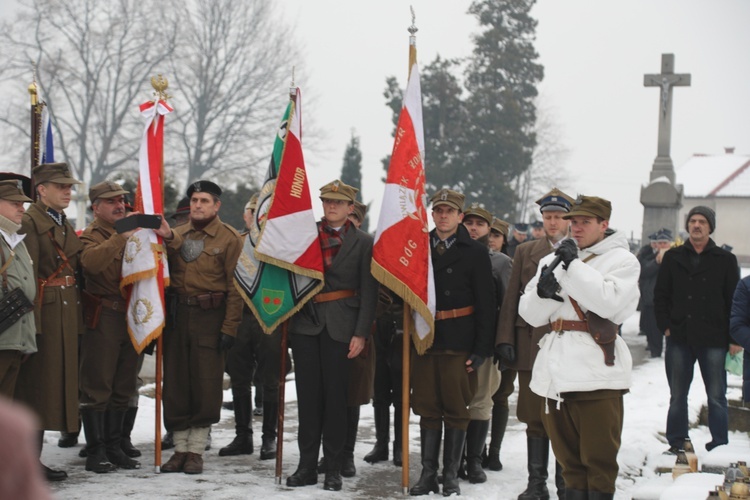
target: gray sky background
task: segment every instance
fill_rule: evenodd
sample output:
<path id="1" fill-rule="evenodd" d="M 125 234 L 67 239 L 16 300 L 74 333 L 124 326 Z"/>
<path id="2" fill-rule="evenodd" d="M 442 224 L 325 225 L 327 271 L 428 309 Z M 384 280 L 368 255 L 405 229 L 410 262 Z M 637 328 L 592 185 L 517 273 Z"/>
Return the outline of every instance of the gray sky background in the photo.
<path id="1" fill-rule="evenodd" d="M 695 153 L 722 154 L 724 146 L 736 146 L 736 154 L 750 154 L 750 30 L 750 0 L 539 0 L 531 13 L 538 22 L 536 47 L 546 74 L 540 87 L 542 112 L 553 115 L 562 142 L 571 151 L 562 167 L 569 171 L 569 192 L 602 196 L 613 201 L 612 226 L 639 235 L 641 223 L 640 186 L 646 182 L 656 153 L 659 89 L 643 87 L 643 74 L 660 72 L 661 53 L 675 53 L 675 71 L 692 75 L 692 87 L 675 89 L 673 104 L 672 157 L 677 168 Z M 307 150 L 306 159 L 312 187 L 320 186 L 339 175 L 345 148 L 353 128 L 360 137 L 363 156 L 363 194 L 366 202 L 373 202 L 371 221 L 375 224 L 383 191 L 381 159 L 392 149 L 390 110 L 384 106 L 385 77 L 395 75 L 404 86 L 407 76 L 409 5 L 413 5 L 417 16 L 418 61 L 422 68 L 438 54 L 445 58 L 469 56 L 472 34 L 478 29 L 473 17 L 467 14 L 469 0 L 390 0 L 342 2 L 338 0 L 279 0 L 275 2 L 284 18 L 296 26 L 295 35 L 304 55 L 306 81 L 297 78 L 303 93 L 303 134 L 305 119 L 312 119 L 324 132 L 313 150 Z M 7 20 L 15 2 L 0 0 L 0 16 Z M 276 125 L 269 124 L 269 154 Z M 430 168 L 430 151 L 426 152 L 425 165 Z M 291 67 L 300 62 L 278 61 Z M 279 107 L 279 117 L 283 111 L 283 97 Z"/>

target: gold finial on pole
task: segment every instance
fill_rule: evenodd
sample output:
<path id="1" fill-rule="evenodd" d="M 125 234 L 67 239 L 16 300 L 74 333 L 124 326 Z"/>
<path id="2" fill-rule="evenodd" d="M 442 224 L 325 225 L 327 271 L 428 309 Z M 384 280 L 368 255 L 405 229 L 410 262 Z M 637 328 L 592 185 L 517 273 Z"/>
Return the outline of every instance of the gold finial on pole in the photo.
<path id="1" fill-rule="evenodd" d="M 292 100 L 296 97 L 297 89 L 295 83 L 295 66 L 293 66 L 292 71 L 292 78 L 289 91 L 290 97 Z"/>
<path id="2" fill-rule="evenodd" d="M 36 106 L 38 102 L 38 90 L 36 81 L 37 77 L 36 65 L 32 61 L 33 73 L 33 78 L 32 83 L 28 86 L 28 91 L 30 95 L 31 103 L 32 106 Z"/>
<path id="3" fill-rule="evenodd" d="M 159 100 L 169 100 L 172 96 L 167 93 L 166 90 L 168 87 L 168 79 L 161 74 L 159 74 L 155 77 L 151 77 L 151 84 L 155 91 L 154 96 Z"/>

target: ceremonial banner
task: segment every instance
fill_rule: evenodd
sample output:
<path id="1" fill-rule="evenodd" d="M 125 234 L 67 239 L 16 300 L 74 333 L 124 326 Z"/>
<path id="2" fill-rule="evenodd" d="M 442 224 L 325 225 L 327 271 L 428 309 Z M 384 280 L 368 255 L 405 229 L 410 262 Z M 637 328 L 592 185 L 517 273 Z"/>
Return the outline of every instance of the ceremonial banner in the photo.
<path id="1" fill-rule="evenodd" d="M 323 261 L 304 162 L 301 145 L 301 95 L 297 88 L 295 94 L 288 104 L 276 136 L 271 159 L 263 186 L 260 191 L 253 224 L 245 240 L 244 247 L 235 272 L 235 286 L 257 318 L 264 331 L 270 334 L 279 324 L 293 315 L 316 293 L 323 287 Z"/>
<path id="2" fill-rule="evenodd" d="M 371 268 L 373 276 L 381 283 L 401 297 L 412 309 L 412 338 L 418 353 L 423 354 L 432 344 L 434 335 L 435 294 L 426 206 L 424 156 L 424 144 L 419 73 L 416 61 L 416 50 L 413 44 L 410 48 L 410 74 L 397 127 L 375 239 Z"/>
<path id="3" fill-rule="evenodd" d="M 164 288 L 169 285 L 169 274 L 166 254 L 160 237 L 151 229 L 139 229 L 128 239 L 123 257 L 122 275 L 120 288 L 125 290 L 128 298 L 127 319 L 128 331 L 135 349 L 139 354 L 155 339 L 159 337 L 165 324 Z M 165 115 L 172 112 L 172 108 L 163 100 L 145 102 L 140 107 L 141 114 L 146 123 L 139 153 L 139 180 L 136 194 L 135 207 L 137 211 L 147 214 L 163 213 L 163 128 Z"/>

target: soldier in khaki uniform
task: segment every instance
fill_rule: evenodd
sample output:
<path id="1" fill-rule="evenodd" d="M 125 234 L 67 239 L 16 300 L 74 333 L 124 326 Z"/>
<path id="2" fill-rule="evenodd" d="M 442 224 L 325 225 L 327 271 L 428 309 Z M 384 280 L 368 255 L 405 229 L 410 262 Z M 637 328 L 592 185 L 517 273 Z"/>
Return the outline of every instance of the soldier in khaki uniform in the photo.
<path id="1" fill-rule="evenodd" d="M 100 473 L 114 470 L 115 466 L 127 469 L 139 468 L 140 464 L 126 455 L 121 448 L 123 425 L 130 398 L 135 391 L 139 360 L 128 333 L 126 320 L 127 300 L 121 293 L 120 284 L 123 254 L 127 240 L 136 230 L 120 234 L 115 231 L 114 222 L 127 217 L 124 195 L 129 193 L 116 183 L 105 181 L 92 187 L 88 192 L 95 218 L 80 237 L 84 245 L 81 260 L 85 282 L 83 297 L 86 331 L 81 342 L 80 379 L 80 411 L 86 437 L 86 470 Z M 167 239 L 172 233 L 164 219 L 158 233 Z"/>
<path id="2" fill-rule="evenodd" d="M 8 293 L 20 287 L 26 298 L 33 302 L 36 295 L 36 286 L 31 259 L 23 242 L 24 236 L 18 234 L 24 212 L 24 203 L 33 201 L 25 195 L 22 188 L 22 181 L 10 173 L 9 178 L 0 181 L 0 262 L 2 289 L 0 289 L 0 297 L 4 298 Z M 34 322 L 33 311 L 29 311 L 11 324 L 7 324 L 5 329 L 0 333 L 0 395 L 13 399 L 17 379 L 23 357 L 36 352 L 36 328 Z M 1 317 L 0 321 L 9 321 Z"/>
<path id="3" fill-rule="evenodd" d="M 442 189 L 432 197 L 432 215 L 436 227 L 430 232 L 430 239 L 436 299 L 435 335 L 433 344 L 424 354 L 414 356 L 412 367 L 412 408 L 420 417 L 422 459 L 422 471 L 418 483 L 410 490 L 410 494 L 416 496 L 438 491 L 437 470 L 443 425 L 445 427 L 444 476 L 443 495 L 460 494 L 457 474 L 470 417 L 468 407 L 476 391 L 478 369 L 491 354 L 496 305 L 490 259 L 487 247 L 472 240 L 466 228 L 462 225 L 464 196 L 452 190 Z"/>
<path id="4" fill-rule="evenodd" d="M 539 350 L 538 342 L 549 330 L 548 326 L 533 329 L 518 313 L 518 303 L 526 284 L 534 277 L 540 260 L 554 251 L 567 236 L 570 223 L 563 218 L 570 210 L 574 199 L 555 188 L 536 201 L 540 208 L 546 238 L 531 241 L 518 246 L 514 259 L 514 264 L 505 300 L 502 307 L 496 336 L 497 352 L 503 365 L 518 373 L 519 389 L 517 408 L 517 418 L 527 425 L 527 452 L 528 488 L 517 498 L 527 500 L 549 497 L 546 483 L 548 476 L 549 438 L 542 423 L 542 413 L 544 409 L 544 400 L 529 390 L 532 366 Z M 556 468 L 556 482 L 559 498 L 564 494 L 564 484 L 559 463 Z"/>
<path id="5" fill-rule="evenodd" d="M 35 306 L 38 352 L 22 364 L 16 388 L 16 399 L 31 407 L 38 415 L 43 429 L 40 433 L 40 453 L 44 429 L 76 433 L 78 429 L 78 349 L 79 335 L 83 333 L 79 291 L 76 277 L 82 245 L 64 212 L 70 202 L 72 185 L 81 183 L 72 177 L 66 163 L 52 163 L 34 167 L 33 174 L 38 198 L 23 216 L 21 232 L 27 235 L 24 240 L 34 266 L 34 273 L 39 286 Z M 53 481 L 65 480 L 68 474 L 44 467 L 47 479 Z"/>
<path id="6" fill-rule="evenodd" d="M 233 344 L 242 315 L 242 300 L 233 283 L 234 270 L 242 249 L 242 241 L 238 232 L 219 218 L 221 188 L 213 182 L 202 180 L 191 184 L 186 192 L 190 201 L 190 222 L 174 228 L 174 238 L 168 244 L 171 284 L 175 306 L 171 312 L 173 323 L 164 334 L 164 413 L 165 427 L 174 434 L 175 454 L 161 468 L 162 472 L 184 472 L 190 474 L 200 474 L 203 470 L 203 454 L 211 425 L 220 420 L 225 353 Z"/>
<path id="7" fill-rule="evenodd" d="M 482 457 L 493 411 L 493 396 L 501 385 L 501 375 L 498 367 L 491 363 L 486 363 L 479 367 L 477 375 L 478 382 L 477 391 L 469 406 L 469 411 L 471 420 L 467 429 L 466 448 L 466 471 L 459 470 L 460 476 L 467 479 L 472 483 L 482 483 L 486 481 L 486 476 L 482 467 Z M 494 318 L 498 316 L 511 273 L 512 263 L 511 258 L 502 253 L 489 250 L 494 286 L 495 311 Z M 463 225 L 467 228 L 472 239 L 488 247 L 493 215 L 475 203 L 464 213 Z"/>

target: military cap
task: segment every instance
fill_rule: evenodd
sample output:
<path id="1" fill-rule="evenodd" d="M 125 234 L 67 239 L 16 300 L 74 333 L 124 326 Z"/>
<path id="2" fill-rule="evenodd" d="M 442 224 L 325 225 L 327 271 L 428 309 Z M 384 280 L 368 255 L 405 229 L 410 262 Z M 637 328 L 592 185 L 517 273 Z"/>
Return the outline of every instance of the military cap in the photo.
<path id="1" fill-rule="evenodd" d="M 32 174 L 35 184 L 41 184 L 47 182 L 51 182 L 70 185 L 75 184 L 80 184 L 82 182 L 72 177 L 68 165 L 65 163 L 50 163 L 48 164 L 42 164 L 34 167 Z"/>
<path id="2" fill-rule="evenodd" d="M 22 191 L 25 196 L 32 198 L 31 186 L 31 182 L 30 178 L 24 175 L 13 172 L 0 172 L 0 181 L 9 180 L 20 180 L 22 184 Z"/>
<path id="3" fill-rule="evenodd" d="M 570 196 L 554 187 L 551 191 L 544 195 L 538 200 L 536 202 L 540 207 L 540 212 L 551 211 L 556 211 L 569 212 L 574 201 Z"/>
<path id="4" fill-rule="evenodd" d="M 222 193 L 222 189 L 216 184 L 210 181 L 204 180 L 200 180 L 190 184 L 187 190 L 187 197 L 191 198 L 193 193 L 198 192 L 204 192 L 209 194 L 213 196 L 220 197 Z"/>
<path id="5" fill-rule="evenodd" d="M 569 219 L 576 216 L 593 217 L 597 217 L 605 220 L 609 220 L 612 209 L 610 201 L 599 197 L 579 195 L 574 202 L 571 211 L 562 217 L 565 219 Z"/>
<path id="6" fill-rule="evenodd" d="M 0 181 L 0 199 L 11 201 L 31 202 L 34 201 L 24 194 L 23 183 L 22 179 L 9 179 Z"/>
<path id="7" fill-rule="evenodd" d="M 327 184 L 320 188 L 320 199 L 323 200 L 327 199 L 336 200 L 342 200 L 350 202 L 354 202 L 356 199 L 356 195 L 359 191 L 358 189 L 348 185 L 337 179 L 332 182 Z"/>
<path id="8" fill-rule="evenodd" d="M 254 193 L 246 204 L 244 209 L 245 211 L 250 210 L 256 210 L 257 206 L 258 197 L 259 197 L 258 193 Z"/>
<path id="9" fill-rule="evenodd" d="M 667 241 L 671 242 L 674 238 L 673 239 L 672 231 L 666 228 L 660 228 L 654 235 L 654 241 Z"/>
<path id="10" fill-rule="evenodd" d="M 178 203 L 175 212 L 169 218 L 175 219 L 179 216 L 185 214 L 189 214 L 190 210 L 190 199 L 187 197 L 183 197 Z"/>
<path id="11" fill-rule="evenodd" d="M 89 198 L 92 203 L 99 198 L 107 199 L 130 193 L 126 190 L 125 190 L 117 183 L 109 181 L 104 181 L 92 186 L 89 190 Z"/>
<path id="12" fill-rule="evenodd" d="M 728 244 L 722 244 L 720 248 L 728 252 L 732 252 L 733 248 L 734 247 Z"/>
<path id="13" fill-rule="evenodd" d="M 533 228 L 536 229 L 542 229 L 544 226 L 543 221 L 534 221 L 529 225 Z"/>
<path id="14" fill-rule="evenodd" d="M 653 234 L 648 235 L 648 239 L 651 241 L 656 241 L 657 236 L 657 232 L 651 233 Z"/>
<path id="15" fill-rule="evenodd" d="M 491 231 L 495 231 L 507 237 L 510 224 L 509 223 L 498 218 L 494 217 L 491 226 Z"/>
<path id="16" fill-rule="evenodd" d="M 464 195 L 456 191 L 444 188 L 434 194 L 431 199 L 433 209 L 440 205 L 447 205 L 457 209 L 462 212 L 465 198 Z"/>
<path id="17" fill-rule="evenodd" d="M 351 213 L 361 222 L 363 222 L 365 218 L 367 210 L 367 205 L 355 200 L 354 203 L 354 211 Z"/>
<path id="18" fill-rule="evenodd" d="M 527 223 L 518 222 L 513 224 L 514 231 L 515 230 L 521 232 L 527 232 L 529 228 L 529 224 Z"/>
<path id="19" fill-rule="evenodd" d="M 465 217 L 472 216 L 480 217 L 485 220 L 488 224 L 492 224 L 493 215 L 488 211 L 484 208 L 480 207 L 478 203 L 474 202 L 468 209 L 464 211 Z"/>

